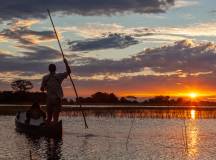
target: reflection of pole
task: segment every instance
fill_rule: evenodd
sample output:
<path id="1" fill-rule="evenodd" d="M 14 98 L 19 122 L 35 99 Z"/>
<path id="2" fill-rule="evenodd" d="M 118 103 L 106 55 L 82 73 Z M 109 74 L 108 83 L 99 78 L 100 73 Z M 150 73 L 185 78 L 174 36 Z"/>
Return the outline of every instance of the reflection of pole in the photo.
<path id="1" fill-rule="evenodd" d="M 32 154 L 30 149 L 29 152 L 30 160 L 34 160 L 32 158 Z"/>
<path id="2" fill-rule="evenodd" d="M 65 58 L 63 50 L 61 46 L 61 44 L 56 30 L 54 24 L 49 10 L 47 9 L 48 14 L 53 28 L 55 35 L 57 39 L 60 50 L 62 55 L 63 59 Z M 82 106 L 79 100 L 78 92 L 77 91 L 74 83 L 70 74 L 69 73 L 69 77 L 74 89 L 78 104 L 79 104 L 80 108 L 82 108 Z M 89 128 L 88 127 L 85 116 L 84 112 L 81 110 L 85 125 L 85 128 Z"/>

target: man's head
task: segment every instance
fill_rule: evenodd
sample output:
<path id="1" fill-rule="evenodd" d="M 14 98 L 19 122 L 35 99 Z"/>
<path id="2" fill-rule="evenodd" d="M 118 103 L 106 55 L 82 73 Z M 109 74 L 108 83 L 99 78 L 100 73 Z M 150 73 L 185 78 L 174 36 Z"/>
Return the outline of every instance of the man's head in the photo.
<path id="1" fill-rule="evenodd" d="M 50 63 L 49 68 L 50 73 L 55 73 L 56 69 L 56 65 L 55 64 L 51 64 Z"/>

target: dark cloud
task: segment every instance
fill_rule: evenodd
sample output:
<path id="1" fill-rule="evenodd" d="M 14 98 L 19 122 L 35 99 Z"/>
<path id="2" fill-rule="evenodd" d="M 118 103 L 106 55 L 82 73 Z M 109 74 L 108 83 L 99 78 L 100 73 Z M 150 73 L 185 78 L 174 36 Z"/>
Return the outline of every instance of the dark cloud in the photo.
<path id="1" fill-rule="evenodd" d="M 106 1 L 98 0 L 42 0 L 18 0 L 20 1 L 14 0 L 7 1 L 3 0 L 0 0 L 0 18 L 5 20 L 15 18 L 43 18 L 47 17 L 46 9 L 50 8 L 49 9 L 54 12 L 64 12 L 64 14 L 78 14 L 87 16 L 92 15 L 112 15 L 118 13 L 132 12 L 137 13 L 162 13 L 174 5 L 174 0 L 104 0 Z"/>
<path id="2" fill-rule="evenodd" d="M 212 9 L 214 10 L 210 10 L 209 13 L 215 14 L 216 13 L 216 9 Z"/>
<path id="3" fill-rule="evenodd" d="M 0 32 L 0 36 L 10 39 L 16 40 L 20 42 L 21 44 L 25 44 L 30 45 L 28 44 L 33 44 L 35 40 L 43 41 L 46 40 L 55 39 L 55 37 L 53 33 L 53 31 L 36 31 L 29 29 L 26 27 L 18 27 L 18 28 L 14 30 L 15 29 L 5 29 Z M 37 36 L 35 37 L 30 37 L 32 36 Z"/>
<path id="4" fill-rule="evenodd" d="M 79 57 L 75 63 L 83 65 L 74 65 L 74 60 L 70 62 L 72 68 L 73 76 L 88 77 L 87 79 L 78 80 L 74 77 L 77 85 L 81 94 L 89 94 L 99 90 L 119 93 L 122 91 L 130 93 L 133 91 L 137 93 L 142 91 L 160 93 L 167 91 L 167 85 L 169 85 L 169 90 L 180 91 L 197 86 L 201 86 L 203 90 L 211 90 L 215 89 L 216 63 L 216 45 L 211 43 L 204 42 L 200 43 L 187 40 L 179 41 L 172 45 L 169 45 L 158 48 L 148 49 L 132 57 L 119 60 L 101 60 L 93 58 L 85 58 Z M 40 46 L 35 46 L 33 47 L 28 47 L 29 52 L 23 52 L 27 56 L 19 58 L 0 53 L 0 72 L 23 72 L 19 75 L 30 76 L 39 73 L 46 73 L 48 64 L 50 59 L 58 59 L 59 52 L 48 47 Z M 117 76 L 123 73 L 133 73 L 138 72 L 145 67 L 149 67 L 156 73 L 161 73 L 161 75 L 154 75 L 154 73 L 147 75 L 121 76 L 117 79 L 107 78 L 101 80 L 99 79 L 91 79 L 91 76 L 96 75 L 113 75 Z M 57 64 L 58 71 L 64 71 L 64 65 L 61 60 L 55 64 Z M 163 73 L 172 72 L 174 72 L 178 70 L 177 74 L 167 75 Z M 198 74 L 202 72 L 208 72 L 208 74 Z M 186 74 L 185 78 L 182 74 Z M 37 82 L 39 85 L 39 80 Z"/>
<path id="5" fill-rule="evenodd" d="M 68 44 L 69 45 L 71 50 L 76 51 L 88 51 L 93 50 L 108 49 L 113 48 L 120 49 L 128 47 L 132 45 L 134 45 L 138 43 L 138 41 L 133 38 L 133 37 L 125 35 L 119 34 L 110 34 L 106 36 L 101 38 L 89 39 L 84 40 L 80 41 L 69 41 Z"/>
<path id="6" fill-rule="evenodd" d="M 24 56 L 20 57 L 15 56 L 7 55 L 3 53 L 0 53 L 0 71 L 5 72 L 11 72 L 16 71 L 23 72 L 42 73 L 47 71 L 47 67 L 49 63 L 51 63 L 52 60 L 57 60 L 55 59 L 61 58 L 60 53 L 56 50 L 53 49 L 49 47 L 43 46 L 34 45 L 30 46 L 19 46 L 25 49 L 30 50 L 28 51 L 23 51 Z M 58 62 L 55 63 L 58 64 Z"/>
<path id="7" fill-rule="evenodd" d="M 198 43 L 187 40 L 182 41 L 178 41 L 173 45 L 169 45 L 158 48 L 151 49 L 147 49 L 144 51 L 137 54 L 137 55 L 119 60 L 104 59 L 100 60 L 95 58 L 69 57 L 71 66 L 73 70 L 73 75 L 85 76 L 89 76 L 101 74 L 115 74 L 140 72 L 146 67 L 157 73 L 161 73 L 174 72 L 178 71 L 179 74 L 190 74 L 199 75 L 199 73 L 212 72 L 210 73 L 215 74 L 216 70 L 216 45 L 211 43 Z M 23 48 L 30 50 L 23 52 L 24 57 L 17 57 L 5 55 L 0 53 L 0 71 L 18 71 L 41 72 L 39 73 L 47 71 L 47 66 L 51 60 L 56 60 L 61 57 L 59 52 L 49 47 L 34 45 L 36 46 L 23 46 Z M 57 67 L 64 70 L 64 65 L 61 60 L 56 63 L 59 67 Z"/>
<path id="8" fill-rule="evenodd" d="M 27 56 L 22 58 L 24 59 L 22 60 L 34 61 L 38 62 L 39 60 L 39 62 L 43 61 L 47 62 L 45 61 L 55 60 L 60 57 L 61 57 L 61 56 L 60 52 L 56 50 L 49 47 L 43 46 L 33 45 L 35 46 L 25 46 L 21 47 L 29 50 L 31 51 L 29 51 L 21 52 Z"/>
<path id="9" fill-rule="evenodd" d="M 141 70 L 145 67 L 150 67 L 153 71 L 161 73 L 178 71 L 186 73 L 190 73 L 207 72 L 216 71 L 216 45 L 209 43 L 197 43 L 189 40 L 177 41 L 174 45 L 164 46 L 160 48 L 148 49 L 136 55 L 129 58 L 125 58 L 121 60 L 98 60 L 94 58 L 83 59 L 83 64 L 81 61 L 82 66 L 75 66 L 73 71 L 76 71 L 76 74 L 85 75 L 92 75 L 100 73 L 110 73 L 133 72 L 137 72 Z"/>

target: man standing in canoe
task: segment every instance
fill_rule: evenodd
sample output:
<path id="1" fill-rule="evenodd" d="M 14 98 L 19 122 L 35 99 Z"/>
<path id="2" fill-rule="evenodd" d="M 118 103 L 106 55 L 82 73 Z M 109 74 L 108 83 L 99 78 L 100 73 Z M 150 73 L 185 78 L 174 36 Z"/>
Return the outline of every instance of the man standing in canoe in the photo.
<path id="1" fill-rule="evenodd" d="M 55 124 L 56 123 L 58 122 L 59 114 L 60 114 L 62 105 L 61 104 L 63 96 L 63 92 L 61 84 L 62 84 L 63 80 L 67 78 L 67 77 L 71 72 L 70 68 L 66 59 L 64 59 L 64 61 L 66 68 L 66 72 L 62 73 L 56 73 L 56 68 L 55 64 L 50 64 L 49 67 L 49 74 L 44 76 L 42 80 L 41 89 L 42 92 L 47 91 L 47 123 L 49 123 L 52 121 L 52 117 Z"/>

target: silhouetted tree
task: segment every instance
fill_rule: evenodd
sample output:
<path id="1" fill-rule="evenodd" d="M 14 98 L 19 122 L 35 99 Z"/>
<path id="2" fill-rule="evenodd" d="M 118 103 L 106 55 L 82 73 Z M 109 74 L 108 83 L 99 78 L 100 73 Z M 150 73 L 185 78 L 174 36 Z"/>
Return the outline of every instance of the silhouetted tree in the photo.
<path id="1" fill-rule="evenodd" d="M 26 80 L 15 80 L 17 81 L 13 81 L 11 84 L 12 89 L 16 91 L 20 91 L 24 92 L 33 88 L 33 85 L 30 81 Z"/>
<path id="2" fill-rule="evenodd" d="M 120 99 L 120 103 L 127 104 L 131 103 L 132 102 L 124 97 L 121 97 Z"/>
<path id="3" fill-rule="evenodd" d="M 135 100 L 138 98 L 134 96 L 128 96 L 125 98 Z"/>
<path id="4" fill-rule="evenodd" d="M 65 105 L 69 104 L 68 103 L 68 99 L 67 98 L 63 98 L 62 100 L 62 104 Z"/>
<path id="5" fill-rule="evenodd" d="M 149 99 L 144 101 L 143 103 L 142 101 L 142 104 L 153 105 L 170 105 L 170 97 L 168 96 L 157 96 L 153 98 L 151 98 Z"/>
<path id="6" fill-rule="evenodd" d="M 185 103 L 184 102 L 184 99 L 182 97 L 178 97 L 180 98 L 177 98 L 176 103 L 181 104 Z"/>
<path id="7" fill-rule="evenodd" d="M 99 92 L 96 93 L 92 95 L 91 96 L 93 102 L 98 103 L 118 103 L 119 101 L 117 97 L 112 93 L 111 94 Z"/>

